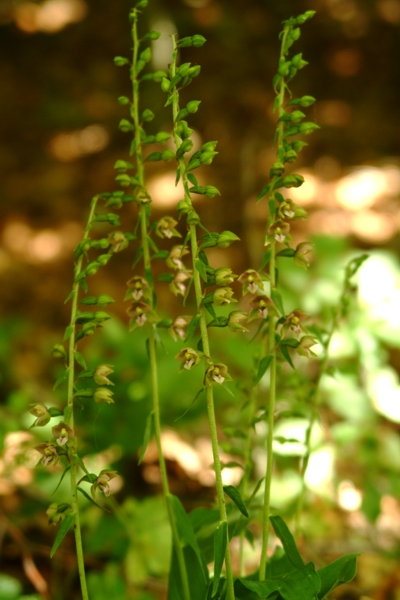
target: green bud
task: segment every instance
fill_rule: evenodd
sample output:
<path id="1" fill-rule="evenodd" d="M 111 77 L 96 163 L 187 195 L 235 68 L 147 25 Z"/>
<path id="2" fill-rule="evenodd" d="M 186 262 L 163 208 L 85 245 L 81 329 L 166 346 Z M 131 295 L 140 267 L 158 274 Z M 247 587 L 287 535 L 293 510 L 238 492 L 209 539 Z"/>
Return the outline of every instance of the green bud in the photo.
<path id="1" fill-rule="evenodd" d="M 194 47 L 199 47 L 203 46 L 206 41 L 206 40 L 203 36 L 199 35 L 194 35 L 192 38 L 192 43 Z"/>
<path id="2" fill-rule="evenodd" d="M 98 256 L 97 261 L 101 266 L 105 266 L 112 256 L 112 254 L 102 254 Z"/>
<path id="3" fill-rule="evenodd" d="M 296 140 L 292 142 L 291 141 L 291 146 L 294 151 L 299 152 L 303 147 L 309 145 L 305 142 L 300 140 Z"/>
<path id="4" fill-rule="evenodd" d="M 125 96 L 120 96 L 118 99 L 119 104 L 123 106 L 128 105 L 130 102 L 129 98 Z"/>
<path id="5" fill-rule="evenodd" d="M 84 272 L 86 276 L 91 276 L 97 273 L 98 269 L 99 269 L 100 265 L 97 261 L 91 261 L 86 267 Z"/>
<path id="6" fill-rule="evenodd" d="M 131 122 L 126 119 L 122 119 L 119 124 L 118 126 L 121 131 L 125 132 L 132 131 L 134 130 L 134 126 Z"/>
<path id="7" fill-rule="evenodd" d="M 104 403 L 114 403 L 114 401 L 112 397 L 113 395 L 113 391 L 108 388 L 102 387 L 98 387 L 95 391 L 93 395 L 94 401 L 99 404 Z"/>
<path id="8" fill-rule="evenodd" d="M 158 132 L 155 137 L 155 141 L 159 143 L 163 143 L 167 141 L 171 138 L 171 135 L 169 133 L 165 132 Z"/>
<path id="9" fill-rule="evenodd" d="M 214 157 L 214 156 L 218 154 L 218 152 L 210 151 L 206 151 L 208 152 L 202 152 L 202 153 L 199 160 L 200 160 L 201 164 L 208 165 L 210 165 L 211 164 Z"/>
<path id="10" fill-rule="evenodd" d="M 171 83 L 169 79 L 165 77 L 163 77 L 161 81 L 161 88 L 163 92 L 168 93 L 170 89 L 171 85 Z"/>
<path id="11" fill-rule="evenodd" d="M 65 350 L 63 346 L 60 344 L 55 344 L 51 352 L 52 356 L 56 358 L 61 358 L 64 360 L 68 359 L 67 358 L 67 355 Z"/>
<path id="12" fill-rule="evenodd" d="M 171 159 L 176 157 L 176 156 L 175 152 L 171 149 L 165 149 L 161 154 L 161 156 L 162 160 L 167 161 L 171 160 Z"/>
<path id="13" fill-rule="evenodd" d="M 82 335 L 85 336 L 90 336 L 94 334 L 96 330 L 97 326 L 97 325 L 94 321 L 90 321 L 86 323 L 85 323 L 82 328 Z"/>
<path id="14" fill-rule="evenodd" d="M 113 298 L 108 295 L 103 294 L 97 297 L 97 304 L 100 306 L 104 306 L 111 303 L 114 303 L 115 301 Z"/>
<path id="15" fill-rule="evenodd" d="M 199 65 L 197 65 L 192 67 L 188 70 L 187 75 L 193 78 L 199 75 L 201 70 L 201 66 Z"/>
<path id="16" fill-rule="evenodd" d="M 186 106 L 186 108 L 189 113 L 196 113 L 201 102 L 202 101 L 198 101 L 192 100 L 194 101 L 190 101 Z"/>
<path id="17" fill-rule="evenodd" d="M 218 143 L 217 141 L 211 141 L 202 145 L 202 151 L 208 152 L 209 151 L 214 151 Z"/>
<path id="18" fill-rule="evenodd" d="M 177 45 L 178 48 L 187 47 L 193 46 L 192 37 L 185 37 L 178 40 Z"/>
<path id="19" fill-rule="evenodd" d="M 321 128 L 316 124 L 312 122 L 308 122 L 301 124 L 299 127 L 299 133 L 303 134 L 308 135 L 314 132 L 316 130 Z"/>
<path id="20" fill-rule="evenodd" d="M 188 214 L 192 209 L 191 205 L 184 200 L 182 200 L 178 202 L 177 207 L 177 211 L 180 218 L 183 214 Z"/>
<path id="21" fill-rule="evenodd" d="M 129 60 L 126 58 L 119 56 L 115 57 L 114 58 L 114 64 L 119 67 L 124 65 L 129 64 Z"/>
<path id="22" fill-rule="evenodd" d="M 299 38 L 301 34 L 301 32 L 299 28 L 293 28 L 289 33 L 289 38 L 293 41 L 297 41 Z"/>
<path id="23" fill-rule="evenodd" d="M 286 59 L 282 58 L 280 61 L 279 67 L 278 70 L 278 74 L 283 77 L 288 76 L 289 74 L 290 64 L 291 63 L 284 60 Z"/>
<path id="24" fill-rule="evenodd" d="M 96 311 L 94 314 L 94 318 L 96 323 L 101 323 L 107 320 L 111 319 L 111 317 L 109 314 L 104 311 Z"/>
<path id="25" fill-rule="evenodd" d="M 179 158 L 184 155 L 184 153 L 189 151 L 192 149 L 193 145 L 193 144 L 192 140 L 188 139 L 186 139 L 182 142 L 181 146 L 178 149 L 176 154 L 177 158 Z"/>
<path id="26" fill-rule="evenodd" d="M 149 109 L 145 109 L 142 114 L 140 118 L 144 121 L 149 122 L 153 120 L 155 116 L 153 112 Z"/>
<path id="27" fill-rule="evenodd" d="M 91 247 L 97 249 L 101 248 L 102 249 L 107 249 L 110 244 L 107 238 L 102 238 L 99 240 L 93 240 L 91 244 Z"/>
<path id="28" fill-rule="evenodd" d="M 140 60 L 144 61 L 146 63 L 150 61 L 151 59 L 151 48 L 149 47 L 142 51 L 140 55 Z"/>
<path id="29" fill-rule="evenodd" d="M 293 123 L 299 123 L 305 116 L 305 115 L 302 111 L 298 110 L 296 110 L 292 112 L 290 116 L 290 121 Z"/>
<path id="30" fill-rule="evenodd" d="M 131 162 L 123 160 L 117 160 L 115 164 L 114 165 L 114 169 L 119 171 L 120 172 L 125 172 L 130 169 L 132 169 L 135 167 L 134 166 Z"/>
<path id="31" fill-rule="evenodd" d="M 176 126 L 176 130 L 179 136 L 182 140 L 189 138 L 192 134 L 193 133 L 193 129 L 189 128 L 187 122 L 183 120 L 181 120 L 177 122 Z"/>
<path id="32" fill-rule="evenodd" d="M 282 162 L 278 161 L 276 161 L 270 170 L 270 174 L 271 178 L 275 176 L 279 176 L 283 174 L 285 170 L 285 168 Z"/>
<path id="33" fill-rule="evenodd" d="M 304 177 L 301 176 L 301 175 L 293 174 L 292 175 L 288 175 L 283 178 L 282 182 L 282 186 L 286 188 L 290 188 L 294 187 L 296 188 L 301 186 L 304 181 Z"/>
<path id="34" fill-rule="evenodd" d="M 147 40 L 151 40 L 154 41 L 159 39 L 161 35 L 161 32 L 153 31 L 152 31 L 148 33 L 142 38 L 143 41 Z"/>
<path id="35" fill-rule="evenodd" d="M 191 63 L 184 63 L 178 67 L 178 74 L 182 77 L 186 76 L 190 68 Z"/>
<path id="36" fill-rule="evenodd" d="M 212 198 L 216 195 L 221 195 L 219 190 L 214 186 L 210 185 L 206 185 L 208 186 L 205 186 L 205 196 L 208 198 Z"/>
<path id="37" fill-rule="evenodd" d="M 224 231 L 218 236 L 218 240 L 217 242 L 218 246 L 222 248 L 226 248 L 229 247 L 232 242 L 240 240 L 240 238 L 233 233 L 229 231 Z"/>
<path id="38" fill-rule="evenodd" d="M 297 153 L 293 150 L 288 150 L 284 155 L 284 162 L 292 163 L 295 162 L 298 156 Z"/>
<path id="39" fill-rule="evenodd" d="M 192 210 L 188 213 L 187 218 L 187 223 L 190 225 L 198 225 L 200 222 L 200 218 L 198 214 L 194 211 Z"/>
<path id="40" fill-rule="evenodd" d="M 148 3 L 148 0 L 140 0 L 140 1 L 136 3 L 135 8 L 139 8 L 138 9 L 147 7 Z"/>
<path id="41" fill-rule="evenodd" d="M 166 76 L 166 73 L 163 71 L 157 71 L 153 73 L 153 80 L 156 82 L 161 82 L 163 78 L 167 77 Z"/>
<path id="42" fill-rule="evenodd" d="M 130 186 L 131 182 L 131 178 L 129 175 L 125 174 L 118 174 L 115 179 L 122 187 L 126 187 Z"/>

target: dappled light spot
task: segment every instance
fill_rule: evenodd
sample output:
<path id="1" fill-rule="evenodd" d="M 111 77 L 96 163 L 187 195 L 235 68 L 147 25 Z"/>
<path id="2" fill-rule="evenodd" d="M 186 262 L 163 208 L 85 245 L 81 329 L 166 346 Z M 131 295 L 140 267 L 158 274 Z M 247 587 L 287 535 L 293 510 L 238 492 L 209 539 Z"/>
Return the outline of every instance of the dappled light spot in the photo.
<path id="1" fill-rule="evenodd" d="M 174 22 L 166 17 L 155 20 L 151 22 L 150 27 L 153 30 L 162 32 L 161 36 L 157 41 L 152 43 L 152 53 L 151 64 L 155 71 L 160 70 L 167 71 L 172 51 L 172 40 L 171 36 L 177 33 Z"/>
<path id="2" fill-rule="evenodd" d="M 340 482 L 337 492 L 337 497 L 339 506 L 344 510 L 351 512 L 356 511 L 361 508 L 362 500 L 362 493 L 354 485 L 351 481 L 345 480 Z"/>
<path id="3" fill-rule="evenodd" d="M 358 8 L 355 0 L 327 0 L 327 9 L 331 17 L 337 20 L 344 22 L 349 21 L 355 18 L 358 12 Z"/>
<path id="4" fill-rule="evenodd" d="M 385 175 L 382 170 L 372 167 L 364 167 L 358 169 L 340 180 L 336 187 L 336 197 L 339 204 L 350 210 L 357 210 L 371 206 L 385 194 L 387 190 L 387 183 Z"/>
<path id="5" fill-rule="evenodd" d="M 86 3 L 82 0 L 47 0 L 41 4 L 37 4 L 32 2 L 23 2 L 16 6 L 14 14 L 15 22 L 18 28 L 27 33 L 34 33 L 38 31 L 49 33 L 56 33 L 71 23 L 78 22 L 86 16 L 88 9 Z"/>
<path id="6" fill-rule="evenodd" d="M 305 178 L 305 182 L 300 187 L 296 188 L 291 188 L 287 194 L 289 196 L 297 203 L 301 205 L 307 205 L 317 200 L 320 190 L 320 181 L 316 176 L 309 172 L 301 172 L 300 174 Z"/>
<path id="7" fill-rule="evenodd" d="M 50 152 L 54 157 L 62 162 L 70 162 L 78 159 L 83 156 L 99 152 L 105 148 L 109 141 L 109 136 L 106 130 L 103 126 L 94 124 L 83 129 L 67 133 L 59 133 L 50 140 L 49 145 Z"/>
<path id="8" fill-rule="evenodd" d="M 316 109 L 317 111 L 317 119 L 319 124 L 327 126 L 340 127 L 347 125 L 350 121 L 352 114 L 350 106 L 348 103 L 341 100 L 326 100 L 318 102 Z"/>
<path id="9" fill-rule="evenodd" d="M 182 197 L 182 192 L 180 188 L 175 186 L 175 181 L 176 175 L 175 171 L 171 171 L 156 176 L 148 181 L 148 190 L 152 198 L 153 205 L 159 207 L 173 207 Z"/>
<path id="10" fill-rule="evenodd" d="M 49 230 L 44 230 L 34 236 L 29 243 L 29 252 L 33 258 L 39 261 L 44 262 L 50 261 L 56 258 L 60 252 L 62 247 L 60 237 L 56 232 Z"/>
<path id="11" fill-rule="evenodd" d="M 333 483 L 335 455 L 335 448 L 330 445 L 325 445 L 312 454 L 311 455 L 305 477 L 306 485 L 316 493 L 321 496 L 332 498 L 334 497 Z"/>
<path id="12" fill-rule="evenodd" d="M 389 366 L 372 374 L 370 378 L 370 390 L 372 398 L 372 404 L 377 411 L 391 421 L 398 423 L 400 423 L 400 389 L 398 376 Z"/>
<path id="13" fill-rule="evenodd" d="M 390 239 L 395 233 L 397 229 L 396 224 L 390 216 L 370 210 L 361 210 L 351 216 L 351 229 L 360 238 L 370 242 L 381 243 Z"/>
<path id="14" fill-rule="evenodd" d="M 359 50 L 349 48 L 340 50 L 333 54 L 330 60 L 329 66 L 337 75 L 345 77 L 351 77 L 356 75 L 360 71 L 361 65 L 361 56 Z"/>
<path id="15" fill-rule="evenodd" d="M 400 0 L 379 0 L 376 5 L 377 11 L 380 17 L 384 20 L 390 23 L 395 24 L 400 23 Z"/>

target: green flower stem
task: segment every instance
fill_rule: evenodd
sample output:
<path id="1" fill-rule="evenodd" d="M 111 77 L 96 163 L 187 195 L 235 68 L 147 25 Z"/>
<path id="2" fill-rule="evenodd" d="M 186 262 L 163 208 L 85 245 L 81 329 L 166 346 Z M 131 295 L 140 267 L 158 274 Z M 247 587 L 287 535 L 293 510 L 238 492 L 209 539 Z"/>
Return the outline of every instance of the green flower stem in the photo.
<path id="1" fill-rule="evenodd" d="M 273 441 L 274 419 L 276 392 L 276 350 L 275 337 L 276 317 L 270 313 L 268 324 L 269 352 L 273 356 L 270 368 L 270 380 L 269 403 L 267 408 L 268 416 L 268 428 L 266 444 L 267 459 L 263 511 L 263 526 L 262 547 L 259 574 L 259 581 L 265 580 L 269 534 L 269 530 L 270 526 L 269 521 L 271 486 L 272 481 L 273 459 Z M 271 256 L 269 264 L 270 287 L 271 293 L 276 287 L 275 265 L 276 261 L 275 255 L 276 251 L 275 246 L 275 240 L 271 244 Z M 284 108 L 285 90 L 286 86 L 283 76 L 279 85 L 279 92 L 278 117 L 280 118 L 284 113 Z M 284 126 L 283 122 L 280 122 L 277 130 L 277 150 L 279 151 L 283 144 Z M 289 27 L 286 26 L 283 31 L 281 46 L 280 58 L 284 58 L 284 50 Z M 277 179 L 276 175 L 272 180 L 273 181 Z M 274 198 L 274 192 L 271 197 Z"/>
<path id="2" fill-rule="evenodd" d="M 166 502 L 174 546 L 176 552 L 181 578 L 184 600 L 190 600 L 190 592 L 189 583 L 183 551 L 175 518 L 171 504 L 168 500 L 170 495 L 167 471 L 161 441 L 161 428 L 157 358 L 154 325 L 148 323 L 149 349 L 152 389 L 152 404 L 153 408 L 155 437 L 157 446 L 163 492 Z M 133 10 L 133 25 L 132 29 L 133 49 L 132 83 L 133 87 L 133 95 L 132 116 L 135 128 L 136 156 L 137 175 L 140 187 L 144 187 L 144 168 L 141 147 L 139 112 L 139 82 L 137 78 L 136 66 L 139 48 L 139 43 L 137 31 L 137 9 Z M 151 262 L 148 238 L 148 215 L 146 205 L 142 204 L 139 213 L 145 273 L 151 273 Z M 153 294 L 150 301 L 153 309 Z"/>
<path id="3" fill-rule="evenodd" d="M 76 449 L 73 445 L 69 450 L 70 470 L 70 478 L 72 505 L 74 516 L 74 528 L 77 557 L 80 582 L 83 600 L 89 600 L 86 581 L 81 531 L 80 520 L 79 507 L 77 499 L 77 472 Z M 74 401 L 75 357 L 75 339 L 76 327 L 75 322 L 77 310 L 79 290 L 79 282 L 75 282 L 73 286 L 73 291 L 70 326 L 72 328 L 69 340 L 69 360 L 68 383 L 68 408 L 66 422 L 74 429 L 73 399 Z M 92 223 L 93 217 L 98 199 L 97 196 L 92 199 L 88 222 L 84 233 L 83 240 L 88 238 Z M 82 271 L 83 253 L 78 260 L 74 274 L 76 278 Z"/>
<path id="4" fill-rule="evenodd" d="M 212 446 L 217 495 L 220 517 L 220 522 L 227 521 L 227 517 L 223 486 L 221 464 L 220 460 L 217 429 L 215 413 L 213 390 L 212 385 L 206 386 L 206 398 L 209 426 Z M 200 328 L 205 360 L 210 360 L 210 348 L 207 328 L 206 311 L 201 304 L 203 298 L 200 275 L 195 265 L 198 253 L 197 233 L 195 224 L 190 224 L 191 244 L 193 271 L 193 279 L 195 291 L 197 307 L 200 315 Z M 231 559 L 230 554 L 229 539 L 228 538 L 225 558 L 227 589 L 227 600 L 235 600 L 233 581 L 233 576 Z M 184 158 L 182 156 L 178 161 L 185 196 L 185 200 L 192 206 L 192 202 L 189 190 L 189 184 L 186 172 L 186 166 Z M 175 88 L 173 92 L 174 95 L 172 104 L 174 125 L 176 120 L 179 110 L 179 99 L 178 92 Z M 171 69 L 171 76 L 174 77 L 176 73 L 176 63 L 178 51 L 175 38 L 173 37 L 174 48 Z M 174 141 L 177 149 L 180 144 L 179 137 L 174 126 Z"/>

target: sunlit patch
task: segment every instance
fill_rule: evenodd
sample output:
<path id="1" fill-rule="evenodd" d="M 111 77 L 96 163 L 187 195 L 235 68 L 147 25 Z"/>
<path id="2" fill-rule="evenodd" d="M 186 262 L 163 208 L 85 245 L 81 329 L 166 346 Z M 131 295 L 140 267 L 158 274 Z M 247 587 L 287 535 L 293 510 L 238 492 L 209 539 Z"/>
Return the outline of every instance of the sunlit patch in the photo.
<path id="1" fill-rule="evenodd" d="M 385 175 L 383 171 L 377 168 L 368 167 L 357 169 L 357 170 L 340 180 L 336 187 L 336 196 L 338 203 L 350 210 L 357 210 L 371 206 L 387 192 L 387 183 Z"/>
<path id="2" fill-rule="evenodd" d="M 351 109 L 349 104 L 340 100 L 326 100 L 318 102 L 317 109 L 318 122 L 322 125 L 338 127 L 342 127 L 348 124 L 351 118 Z"/>
<path id="3" fill-rule="evenodd" d="M 390 239 L 395 233 L 397 229 L 396 224 L 390 216 L 370 210 L 363 210 L 356 213 L 351 216 L 351 230 L 359 237 L 367 241 L 378 243 L 384 242 Z"/>
<path id="4" fill-rule="evenodd" d="M 325 211 L 321 210 L 310 215 L 309 220 L 310 227 L 313 231 L 317 231 L 319 234 L 337 236 L 343 236 L 348 235 L 351 231 L 351 224 L 347 214 L 344 210 L 340 211 Z"/>
<path id="5" fill-rule="evenodd" d="M 398 375 L 389 366 L 374 373 L 370 376 L 369 387 L 372 399 L 372 404 L 377 411 L 391 421 L 400 423 L 400 389 Z"/>
<path id="6" fill-rule="evenodd" d="M 37 31 L 42 31 L 48 33 L 55 33 L 61 30 L 70 23 L 78 22 L 84 18 L 88 9 L 86 3 L 82 0 L 47 0 L 41 4 L 37 4 L 32 2 L 23 2 L 16 6 L 14 14 L 15 21 L 18 28 L 27 33 L 34 33 Z"/>
<path id="7" fill-rule="evenodd" d="M 379 0 L 376 6 L 378 12 L 381 18 L 392 24 L 396 24 L 400 23 L 400 0 Z"/>
<path id="8" fill-rule="evenodd" d="M 391 495 L 383 495 L 380 502 L 381 512 L 377 519 L 376 526 L 381 539 L 382 533 L 388 539 L 384 539 L 384 546 L 389 549 L 398 546 L 398 538 L 400 538 L 400 508 L 399 501 Z M 381 544 L 382 544 L 382 540 L 380 539 Z"/>
<path id="9" fill-rule="evenodd" d="M 335 449 L 330 444 L 322 447 L 311 455 L 310 458 L 305 476 L 305 481 L 308 487 L 319 495 L 332 498 L 334 497 L 333 480 L 334 472 Z"/>
<path id="10" fill-rule="evenodd" d="M 81 130 L 67 133 L 59 133 L 49 141 L 49 148 L 50 152 L 54 157 L 63 162 L 71 162 L 83 156 L 99 152 L 105 148 L 109 141 L 109 135 L 103 126 L 94 124 L 87 127 Z"/>
<path id="11" fill-rule="evenodd" d="M 327 5 L 327 9 L 331 17 L 337 20 L 346 22 L 354 18 L 357 14 L 357 5 L 355 0 L 328 0 Z"/>
<path id="12" fill-rule="evenodd" d="M 156 20 L 150 23 L 151 29 L 163 33 L 157 41 L 152 43 L 152 55 L 151 64 L 155 71 L 160 70 L 168 71 L 168 67 L 173 48 L 172 40 L 172 36 L 177 33 L 174 22 L 167 18 Z"/>
<path id="13" fill-rule="evenodd" d="M 341 481 L 338 487 L 337 494 L 338 503 L 341 508 L 349 512 L 356 511 L 361 507 L 362 501 L 362 495 L 361 491 L 357 489 L 351 481 L 343 480 L 345 481 Z"/>
<path id="14" fill-rule="evenodd" d="M 50 261 L 57 257 L 61 250 L 61 242 L 60 237 L 56 232 L 49 230 L 44 230 L 33 237 L 29 245 L 29 251 L 32 257 L 42 262 Z"/>
<path id="15" fill-rule="evenodd" d="M 398 264 L 390 257 L 383 254 L 376 254 L 371 256 L 362 266 L 358 275 L 358 285 L 360 301 L 367 307 L 369 317 L 373 320 L 387 325 L 400 333 L 400 278 L 398 274 Z"/>
<path id="16" fill-rule="evenodd" d="M 33 437 L 30 433 L 23 431 L 16 431 L 6 435 L 4 441 L 4 449 L 0 463 L 0 495 L 6 495 L 12 493 L 15 486 L 25 486 L 31 483 L 33 479 L 33 467 L 37 464 L 36 452 L 32 450 L 31 445 L 33 442 Z"/>
<path id="17" fill-rule="evenodd" d="M 331 58 L 330 63 L 330 68 L 337 74 L 341 76 L 348 77 L 356 75 L 359 71 L 361 67 L 361 56 L 358 50 L 349 48 L 337 51 Z"/>
<path id="18" fill-rule="evenodd" d="M 297 418 L 292 419 L 286 419 L 278 421 L 274 429 L 274 435 L 273 450 L 275 454 L 286 456 L 303 456 L 306 451 L 305 443 L 306 435 L 310 420 Z M 317 439 L 321 442 L 321 433 L 320 428 L 317 424 L 314 428 L 312 438 L 312 445 L 315 445 Z"/>
<path id="19" fill-rule="evenodd" d="M 304 176 L 305 181 L 300 187 L 296 188 L 291 188 L 287 195 L 291 197 L 295 202 L 301 205 L 306 205 L 311 203 L 317 200 L 320 189 L 320 181 L 316 176 L 309 172 L 302 172 L 300 174 Z"/>

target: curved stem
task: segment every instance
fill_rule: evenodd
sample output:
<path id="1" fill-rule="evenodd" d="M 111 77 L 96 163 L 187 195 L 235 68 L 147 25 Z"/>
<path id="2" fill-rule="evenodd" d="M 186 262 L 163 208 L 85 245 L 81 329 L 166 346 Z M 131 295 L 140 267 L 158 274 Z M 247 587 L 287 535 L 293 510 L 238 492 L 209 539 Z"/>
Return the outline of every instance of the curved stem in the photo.
<path id="1" fill-rule="evenodd" d="M 154 424 L 155 436 L 158 453 L 163 493 L 166 503 L 173 541 L 177 557 L 181 578 L 184 600 L 190 600 L 190 586 L 183 551 L 175 518 L 171 504 L 168 500 L 170 495 L 167 471 L 161 441 L 161 426 L 157 358 L 154 325 L 148 324 L 149 355 L 152 389 L 152 403 L 154 418 Z M 139 112 L 139 82 L 137 78 L 136 68 L 139 46 L 137 30 L 137 10 L 133 11 L 133 25 L 132 29 L 133 49 L 132 81 L 133 91 L 132 117 L 134 122 L 136 147 L 135 151 L 138 182 L 141 187 L 145 185 L 143 158 L 142 158 Z M 151 274 L 151 261 L 148 237 L 148 221 L 147 205 L 141 204 L 139 213 L 143 254 L 143 258 L 145 273 Z M 150 305 L 153 309 L 153 293 L 150 300 Z"/>

